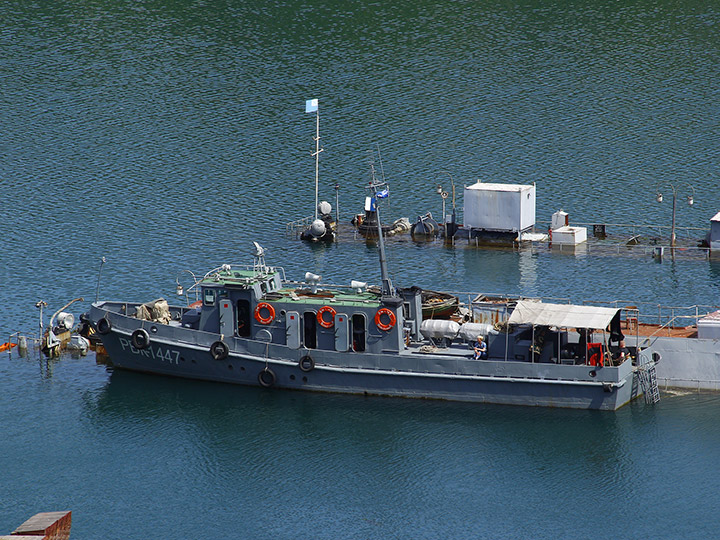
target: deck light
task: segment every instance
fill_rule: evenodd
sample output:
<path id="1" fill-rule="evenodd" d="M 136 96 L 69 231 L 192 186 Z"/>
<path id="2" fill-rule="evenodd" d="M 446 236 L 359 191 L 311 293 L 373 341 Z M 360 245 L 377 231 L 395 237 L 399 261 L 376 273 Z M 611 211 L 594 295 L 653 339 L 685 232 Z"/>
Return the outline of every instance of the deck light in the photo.
<path id="1" fill-rule="evenodd" d="M 676 209 L 677 189 L 675 184 L 667 182 L 665 183 L 672 188 L 673 196 L 672 216 L 671 235 L 671 247 L 675 247 L 676 236 L 675 232 L 676 216 Z M 692 191 L 692 194 L 687 196 L 686 198 L 688 205 L 692 207 L 694 204 L 694 188 L 691 184 L 684 182 Z M 659 204 L 663 202 L 663 198 L 662 193 L 658 190 L 656 185 L 656 200 Z"/>

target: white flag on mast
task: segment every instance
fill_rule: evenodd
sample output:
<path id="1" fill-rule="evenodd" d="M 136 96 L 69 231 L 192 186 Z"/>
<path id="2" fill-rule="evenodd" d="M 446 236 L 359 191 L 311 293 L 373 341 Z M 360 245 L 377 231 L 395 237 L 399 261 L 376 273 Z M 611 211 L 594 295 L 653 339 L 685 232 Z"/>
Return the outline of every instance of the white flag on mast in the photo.
<path id="1" fill-rule="evenodd" d="M 314 99 L 310 100 L 306 100 L 306 107 L 305 111 L 306 113 L 310 113 L 318 111 L 318 99 Z"/>

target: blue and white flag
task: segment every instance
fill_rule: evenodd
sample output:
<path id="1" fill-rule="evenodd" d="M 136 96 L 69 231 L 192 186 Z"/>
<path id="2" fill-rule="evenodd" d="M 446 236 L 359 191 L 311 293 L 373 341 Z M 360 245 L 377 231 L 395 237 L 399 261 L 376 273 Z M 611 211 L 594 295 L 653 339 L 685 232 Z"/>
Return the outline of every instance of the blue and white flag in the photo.
<path id="1" fill-rule="evenodd" d="M 389 190 L 390 189 L 386 188 L 385 189 L 376 193 L 376 197 L 380 199 L 383 198 L 387 198 L 389 195 Z"/>
<path id="2" fill-rule="evenodd" d="M 306 100 L 306 108 L 305 112 L 310 113 L 318 111 L 318 99 L 313 99 L 311 100 Z"/>

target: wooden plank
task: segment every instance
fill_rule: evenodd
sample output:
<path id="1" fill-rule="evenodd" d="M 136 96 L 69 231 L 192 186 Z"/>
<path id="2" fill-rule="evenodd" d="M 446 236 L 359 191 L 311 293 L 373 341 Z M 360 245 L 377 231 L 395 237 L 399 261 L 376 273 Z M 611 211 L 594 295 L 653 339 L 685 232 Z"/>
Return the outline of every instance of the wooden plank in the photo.
<path id="1" fill-rule="evenodd" d="M 39 536 L 44 540 L 66 540 L 70 537 L 71 521 L 71 511 L 62 511 L 60 512 L 49 512 L 39 513 L 33 516 L 13 531 L 11 535 L 13 539 L 23 536 L 27 536 L 34 537 L 35 540 L 40 540 Z"/>

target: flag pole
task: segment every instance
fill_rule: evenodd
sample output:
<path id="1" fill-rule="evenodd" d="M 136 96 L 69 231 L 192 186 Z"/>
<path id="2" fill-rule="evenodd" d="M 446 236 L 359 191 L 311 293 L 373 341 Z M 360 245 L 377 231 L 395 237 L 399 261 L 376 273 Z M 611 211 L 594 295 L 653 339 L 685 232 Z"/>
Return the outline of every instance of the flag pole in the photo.
<path id="1" fill-rule="evenodd" d="M 320 147 L 319 122 L 319 108 L 318 99 L 314 99 L 310 100 L 306 100 L 306 105 L 305 112 L 307 113 L 316 112 L 316 135 L 314 138 L 316 145 L 315 152 L 310 154 L 316 158 L 315 159 L 315 208 L 314 219 L 318 220 L 319 188 L 319 155 L 322 150 Z"/>
<path id="2" fill-rule="evenodd" d="M 319 155 L 320 151 L 319 144 L 320 139 L 319 132 L 319 107 L 316 108 L 316 135 L 315 139 L 316 143 L 315 158 L 316 158 L 315 177 L 315 220 L 319 219 L 318 218 L 319 192 Z"/>
<path id="3" fill-rule="evenodd" d="M 374 166 L 371 163 L 371 176 L 372 180 L 369 186 L 374 203 L 377 221 L 378 246 L 379 250 L 380 268 L 381 272 L 382 294 L 383 300 L 395 296 L 395 290 L 393 286 L 388 272 L 383 233 L 380 214 L 379 199 L 387 197 L 389 192 L 385 181 L 378 182 L 376 179 Z M 382 192 L 377 191 L 380 186 L 384 188 Z"/>

